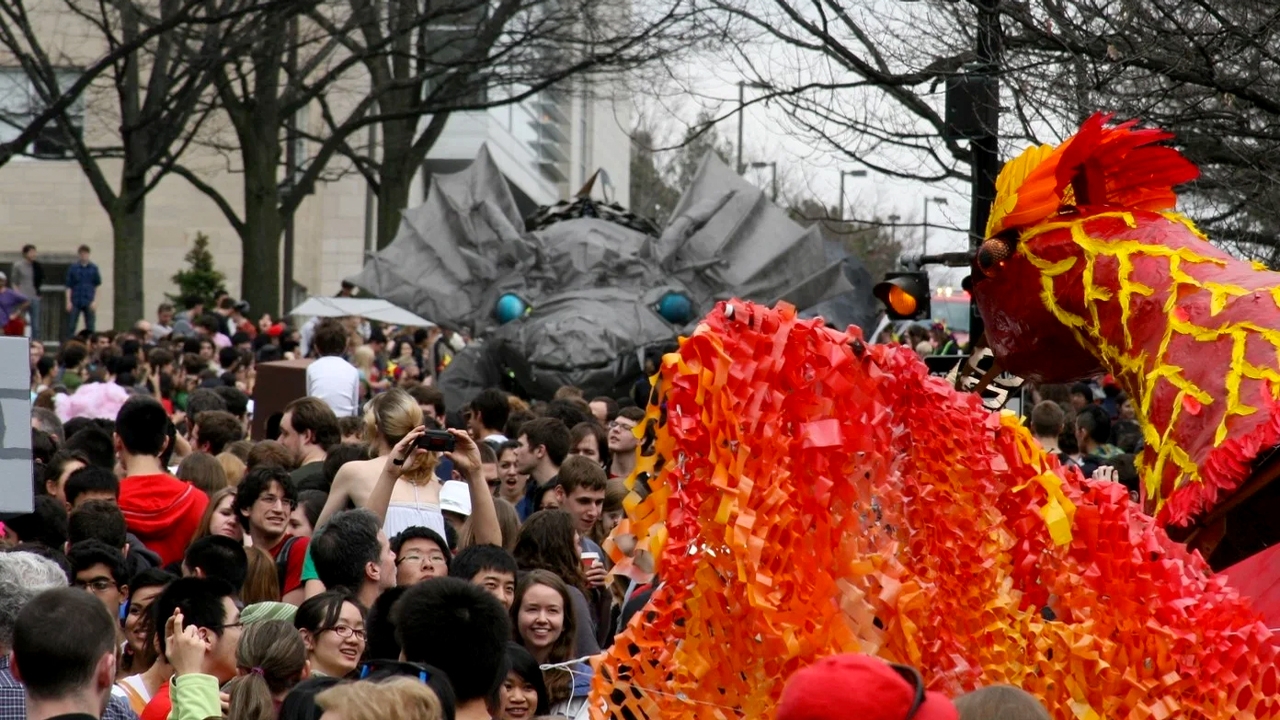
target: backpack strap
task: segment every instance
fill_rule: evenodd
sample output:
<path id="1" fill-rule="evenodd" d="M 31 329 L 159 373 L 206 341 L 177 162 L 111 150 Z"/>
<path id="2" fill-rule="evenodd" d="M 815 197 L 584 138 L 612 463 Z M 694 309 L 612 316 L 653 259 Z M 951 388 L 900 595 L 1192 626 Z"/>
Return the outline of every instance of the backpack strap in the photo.
<path id="1" fill-rule="evenodd" d="M 286 592 L 285 587 L 288 571 L 288 562 L 291 550 L 296 541 L 300 538 L 296 536 L 292 536 L 286 540 L 284 545 L 276 558 L 276 563 L 278 579 L 281 595 L 283 596 Z"/>

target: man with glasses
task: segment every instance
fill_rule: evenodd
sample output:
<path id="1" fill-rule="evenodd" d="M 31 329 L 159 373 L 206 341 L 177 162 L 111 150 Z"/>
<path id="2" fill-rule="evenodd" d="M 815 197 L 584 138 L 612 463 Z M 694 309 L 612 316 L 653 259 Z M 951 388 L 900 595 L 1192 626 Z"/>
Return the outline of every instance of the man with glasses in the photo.
<path id="1" fill-rule="evenodd" d="M 301 577 L 309 538 L 291 536 L 288 531 L 288 520 L 297 502 L 297 492 L 289 472 L 276 465 L 264 465 L 252 469 L 238 487 L 233 507 L 241 525 L 250 537 L 254 546 L 268 551 L 276 561 L 279 572 L 282 601 L 298 606 L 306 597 Z"/>
<path id="2" fill-rule="evenodd" d="M 620 409 L 617 416 L 610 424 L 608 430 L 608 447 L 612 460 L 608 476 L 625 478 L 629 476 L 635 468 L 636 460 L 635 452 L 638 442 L 633 433 L 635 427 L 643 420 L 644 412 L 640 407 L 633 406 Z"/>
<path id="3" fill-rule="evenodd" d="M 78 542 L 69 547 L 67 558 L 72 570 L 73 586 L 88 591 L 101 601 L 113 618 L 120 618 L 120 607 L 128 596 L 128 589 L 124 575 L 124 556 L 120 551 L 98 540 L 89 539 Z"/>
<path id="4" fill-rule="evenodd" d="M 196 635 L 203 643 L 203 652 L 194 667 L 181 666 L 170 658 L 178 675 L 161 687 L 142 713 L 141 720 L 166 720 L 172 708 L 171 694 L 175 685 L 189 683 L 206 686 L 206 692 L 212 691 L 215 698 L 221 686 L 237 676 L 236 650 L 243 630 L 239 609 L 234 600 L 234 590 L 228 583 L 215 579 L 189 577 L 175 580 L 161 594 L 151 606 L 157 623 L 156 636 L 159 641 L 161 655 L 166 657 L 172 636 L 185 631 Z"/>
<path id="5" fill-rule="evenodd" d="M 397 574 L 396 585 L 402 587 L 413 585 L 423 580 L 435 577 L 448 576 L 450 555 L 446 541 L 436 532 L 426 527 L 416 526 L 408 528 L 390 540 L 390 546 L 396 557 Z"/>

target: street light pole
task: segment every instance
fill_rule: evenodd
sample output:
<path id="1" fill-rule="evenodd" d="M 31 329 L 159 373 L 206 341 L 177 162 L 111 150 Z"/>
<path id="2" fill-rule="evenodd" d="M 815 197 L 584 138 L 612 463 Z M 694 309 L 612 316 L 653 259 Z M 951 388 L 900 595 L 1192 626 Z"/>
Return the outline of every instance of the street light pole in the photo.
<path id="1" fill-rule="evenodd" d="M 754 169 L 759 169 L 770 168 L 772 173 L 771 186 L 771 197 L 773 202 L 776 203 L 778 198 L 777 175 L 777 162 L 754 162 L 749 166 Z"/>
<path id="2" fill-rule="evenodd" d="M 867 177 L 867 170 L 854 170 L 848 171 L 840 170 L 840 177 L 839 214 L 839 219 L 843 222 L 845 215 L 846 202 L 845 183 L 844 181 L 846 176 L 855 177 Z"/>
<path id="3" fill-rule="evenodd" d="M 738 85 L 738 97 L 739 103 L 736 154 L 737 154 L 735 170 L 740 177 L 745 171 L 743 159 L 744 125 L 745 103 L 745 82 L 739 80 Z"/>
<path id="4" fill-rule="evenodd" d="M 747 167 L 743 161 L 744 129 L 745 105 L 745 90 L 747 86 L 756 89 L 769 89 L 769 85 L 763 83 L 738 81 L 738 95 L 739 107 L 737 112 L 738 116 L 736 159 L 736 171 L 739 176 L 743 175 Z"/>
<path id="5" fill-rule="evenodd" d="M 922 238 L 922 254 L 928 255 L 927 239 L 928 241 L 929 222 L 928 218 L 929 208 L 929 203 L 932 202 L 938 205 L 947 205 L 947 199 L 942 197 L 926 197 L 924 200 L 924 210 Z"/>
<path id="6" fill-rule="evenodd" d="M 891 241 L 896 244 L 896 230 L 898 221 L 902 218 L 896 214 L 892 214 L 887 217 L 891 224 Z"/>

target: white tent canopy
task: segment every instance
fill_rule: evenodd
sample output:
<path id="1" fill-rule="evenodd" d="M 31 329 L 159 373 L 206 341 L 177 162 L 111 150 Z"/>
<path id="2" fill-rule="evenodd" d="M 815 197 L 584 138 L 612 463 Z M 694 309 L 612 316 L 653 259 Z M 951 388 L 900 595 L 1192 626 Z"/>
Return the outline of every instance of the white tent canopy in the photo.
<path id="1" fill-rule="evenodd" d="M 314 317 L 339 317 L 356 316 L 383 323 L 405 326 L 432 327 L 436 324 L 388 301 L 380 299 L 345 297 L 327 297 L 315 296 L 309 298 L 290 312 L 291 315 Z"/>

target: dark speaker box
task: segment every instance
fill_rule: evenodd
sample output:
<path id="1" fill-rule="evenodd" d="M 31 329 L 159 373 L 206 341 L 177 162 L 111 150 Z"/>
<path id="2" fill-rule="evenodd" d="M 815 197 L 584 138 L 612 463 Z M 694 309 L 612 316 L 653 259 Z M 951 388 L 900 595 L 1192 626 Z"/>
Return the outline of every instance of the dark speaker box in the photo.
<path id="1" fill-rule="evenodd" d="M 251 434 L 253 440 L 258 441 L 267 438 L 266 430 L 272 416 L 276 416 L 276 424 L 285 407 L 294 400 L 306 396 L 306 369 L 311 363 L 312 359 L 302 359 L 261 363 L 256 366 L 256 378 L 253 395 L 254 405 Z"/>
<path id="2" fill-rule="evenodd" d="M 970 140 L 992 136 L 998 126 L 999 101 L 997 81 L 994 76 L 983 74 L 964 74 L 947 77 L 946 85 L 945 120 L 944 133 L 947 140 Z"/>

